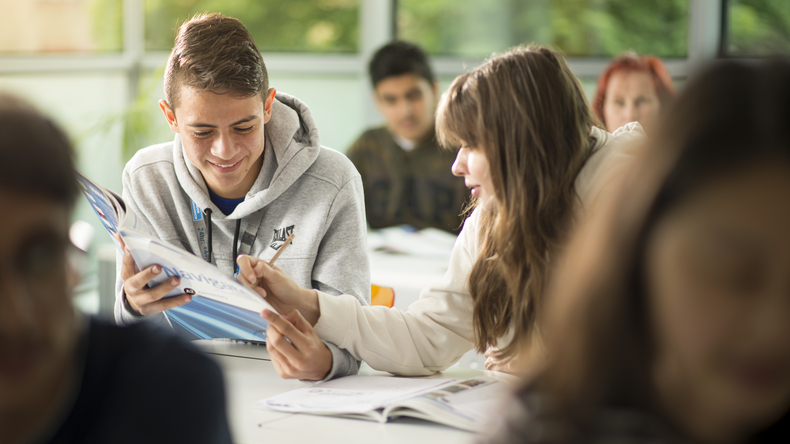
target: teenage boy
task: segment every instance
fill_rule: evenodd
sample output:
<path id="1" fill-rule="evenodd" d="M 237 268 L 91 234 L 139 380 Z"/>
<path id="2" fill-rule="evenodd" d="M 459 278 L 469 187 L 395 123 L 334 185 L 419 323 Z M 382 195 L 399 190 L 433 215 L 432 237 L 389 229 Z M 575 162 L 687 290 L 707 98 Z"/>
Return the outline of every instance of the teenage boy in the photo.
<path id="1" fill-rule="evenodd" d="M 269 260 L 292 232 L 296 237 L 276 263 L 303 287 L 323 290 L 333 294 L 352 293 L 366 306 L 370 299 L 370 284 L 362 185 L 359 175 L 345 156 L 320 145 L 317 125 L 308 107 L 299 100 L 270 88 L 264 62 L 249 31 L 237 20 L 217 14 L 195 16 L 180 27 L 164 76 L 165 99 L 158 102 L 170 127 L 176 134 L 174 141 L 142 149 L 128 163 L 123 174 L 123 198 L 154 235 L 210 261 L 231 276 L 236 270 L 236 255 L 243 253 Z M 137 272 L 128 251 L 118 261 L 116 320 L 126 324 L 148 317 L 152 322 L 167 323 L 162 311 L 191 302 L 188 294 L 162 299 L 179 282 L 177 277 L 153 289 L 146 284 L 163 270 L 156 265 Z M 314 334 L 301 344 L 304 359 L 331 363 L 312 373 L 291 372 L 285 367 L 277 366 L 282 377 L 318 380 L 357 373 L 359 364 L 351 354 L 331 344 L 323 344 Z"/>
<path id="2" fill-rule="evenodd" d="M 67 263 L 70 213 L 78 193 L 69 143 L 65 135 L 49 120 L 18 99 L 0 94 L 0 188 L 0 206 L 7 210 L 0 219 L 0 443 L 231 443 L 225 411 L 225 397 L 222 375 L 218 366 L 192 346 L 174 336 L 155 332 L 147 325 L 121 327 L 85 317 L 74 309 L 70 292 L 75 283 Z"/>
<path id="3" fill-rule="evenodd" d="M 460 216 L 468 193 L 463 180 L 450 172 L 456 153 L 439 148 L 435 138 L 434 121 L 438 95 L 438 83 L 435 79 L 425 53 L 418 45 L 395 40 L 379 49 L 374 55 L 369 65 L 369 73 L 375 92 L 375 100 L 387 126 L 367 130 L 350 147 L 347 154 L 361 174 L 365 190 L 365 203 L 368 222 L 373 229 L 408 223 L 418 228 L 433 227 L 457 233 L 462 223 Z"/>

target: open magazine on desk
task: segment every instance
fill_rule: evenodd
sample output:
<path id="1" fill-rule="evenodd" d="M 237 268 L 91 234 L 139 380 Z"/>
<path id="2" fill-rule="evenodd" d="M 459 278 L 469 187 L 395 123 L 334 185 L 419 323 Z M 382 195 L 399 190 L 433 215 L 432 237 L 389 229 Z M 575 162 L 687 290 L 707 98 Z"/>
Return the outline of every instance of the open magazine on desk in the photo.
<path id="1" fill-rule="evenodd" d="M 354 375 L 294 390 L 259 401 L 255 407 L 288 412 L 342 417 L 375 421 L 383 423 L 402 417 L 416 418 L 474 432 L 483 431 L 490 423 L 499 410 L 499 406 L 510 390 L 506 383 L 484 376 L 464 380 Z"/>
<path id="2" fill-rule="evenodd" d="M 164 297 L 172 297 L 186 293 L 194 296 L 192 301 L 182 306 L 163 312 L 176 332 L 190 339 L 208 339 L 223 338 L 257 342 L 265 341 L 266 322 L 259 314 L 265 308 L 275 311 L 271 305 L 257 293 L 240 282 L 222 272 L 218 268 L 183 249 L 162 241 L 149 234 L 135 213 L 130 211 L 121 197 L 77 172 L 77 178 L 88 201 L 120 251 L 121 247 L 115 236 L 117 232 L 129 250 L 137 266 L 141 270 L 156 264 L 162 267 L 163 272 L 152 280 L 149 285 L 158 286 L 171 277 L 180 277 L 180 284 Z"/>

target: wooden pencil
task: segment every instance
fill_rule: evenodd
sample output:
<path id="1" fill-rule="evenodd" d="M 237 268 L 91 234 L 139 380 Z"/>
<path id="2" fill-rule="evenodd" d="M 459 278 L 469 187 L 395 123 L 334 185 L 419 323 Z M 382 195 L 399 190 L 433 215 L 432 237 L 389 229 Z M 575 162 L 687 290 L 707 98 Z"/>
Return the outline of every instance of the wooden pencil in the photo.
<path id="1" fill-rule="evenodd" d="M 275 262 L 278 258 L 284 251 L 289 244 L 290 244 L 293 239 L 295 235 L 294 233 L 291 233 L 269 262 L 267 263 L 271 266 L 273 266 Z"/>

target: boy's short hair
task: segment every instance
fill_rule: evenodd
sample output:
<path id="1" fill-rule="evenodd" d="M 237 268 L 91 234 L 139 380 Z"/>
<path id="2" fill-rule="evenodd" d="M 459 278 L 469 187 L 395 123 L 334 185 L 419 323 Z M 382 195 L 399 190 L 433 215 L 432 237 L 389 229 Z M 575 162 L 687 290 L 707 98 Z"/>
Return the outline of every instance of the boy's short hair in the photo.
<path id="1" fill-rule="evenodd" d="M 262 57 L 250 33 L 239 20 L 216 13 L 197 15 L 180 26 L 173 49 L 168 60 L 164 76 L 164 90 L 168 104 L 174 112 L 178 105 L 180 88 L 185 85 L 195 88 L 202 92 L 209 91 L 219 94 L 229 93 L 243 97 L 251 97 L 257 93 L 264 95 L 269 90 L 268 74 Z"/>
<path id="2" fill-rule="evenodd" d="M 369 72 L 374 89 L 378 83 L 389 77 L 398 76 L 406 74 L 413 74 L 423 78 L 431 84 L 435 84 L 435 78 L 429 63 L 427 55 L 422 48 L 417 45 L 410 43 L 396 40 L 389 43 L 379 49 L 372 58 L 369 64 Z"/>
<path id="3" fill-rule="evenodd" d="M 0 164 L 0 187 L 22 194 L 45 198 L 71 209 L 75 203 L 78 192 L 70 141 L 61 129 L 48 118 L 36 110 L 31 104 L 24 100 L 0 91 L 0 154 L 3 160 Z"/>

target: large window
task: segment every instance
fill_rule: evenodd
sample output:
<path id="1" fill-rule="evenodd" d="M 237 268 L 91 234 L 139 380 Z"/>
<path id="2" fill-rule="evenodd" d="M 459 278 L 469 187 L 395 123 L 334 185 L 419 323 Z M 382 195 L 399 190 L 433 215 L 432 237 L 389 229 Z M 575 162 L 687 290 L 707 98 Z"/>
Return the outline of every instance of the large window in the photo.
<path id="1" fill-rule="evenodd" d="M 780 54 L 786 55 L 790 54 L 790 0 L 729 0 L 727 3 L 724 50 L 725 55 L 732 56 L 766 56 Z"/>
<path id="2" fill-rule="evenodd" d="M 398 0 L 397 31 L 399 38 L 419 43 L 432 54 L 477 58 L 522 43 L 539 42 L 553 45 L 571 57 L 610 57 L 629 49 L 668 58 L 682 58 L 687 56 L 689 19 L 689 0 L 431 0 Z"/>
<path id="3" fill-rule="evenodd" d="M 145 0 L 145 47 L 149 50 L 164 50 L 169 51 L 172 47 L 177 27 L 188 18 L 199 12 L 219 12 L 226 15 L 239 18 L 252 33 L 258 47 L 263 52 L 280 52 L 347 53 L 356 52 L 358 47 L 358 32 L 359 0 L 233 0 Z"/>
<path id="4" fill-rule="evenodd" d="M 116 52 L 122 50 L 122 0 L 0 0 L 0 53 L 79 53 Z"/>

